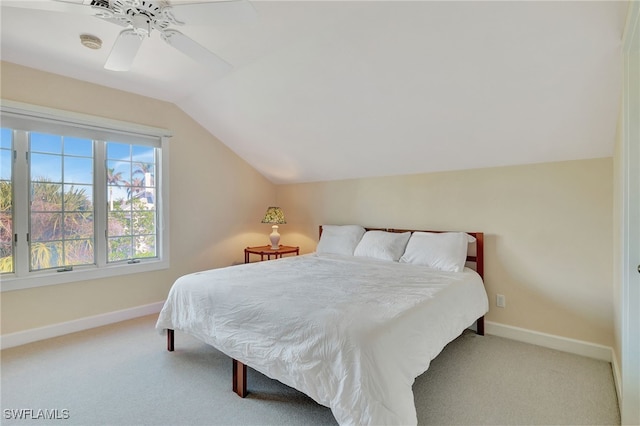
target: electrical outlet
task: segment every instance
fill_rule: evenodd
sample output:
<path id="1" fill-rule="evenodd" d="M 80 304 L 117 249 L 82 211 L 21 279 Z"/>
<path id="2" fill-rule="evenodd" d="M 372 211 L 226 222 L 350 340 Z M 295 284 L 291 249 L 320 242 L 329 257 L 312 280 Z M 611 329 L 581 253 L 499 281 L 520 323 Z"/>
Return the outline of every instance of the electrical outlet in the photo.
<path id="1" fill-rule="evenodd" d="M 506 298 L 505 296 L 501 294 L 497 294 L 496 297 L 496 306 L 501 308 L 505 308 L 506 306 Z"/>

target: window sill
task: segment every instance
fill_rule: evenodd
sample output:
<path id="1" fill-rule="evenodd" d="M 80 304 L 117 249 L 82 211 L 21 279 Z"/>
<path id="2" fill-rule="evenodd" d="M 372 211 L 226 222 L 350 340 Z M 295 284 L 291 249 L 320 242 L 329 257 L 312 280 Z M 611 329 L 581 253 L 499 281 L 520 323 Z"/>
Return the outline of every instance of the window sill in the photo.
<path id="1" fill-rule="evenodd" d="M 2 292 L 20 290 L 31 288 L 97 279 L 146 272 L 161 270 L 169 268 L 169 260 L 148 260 L 134 264 L 120 264 L 103 267 L 79 267 L 72 271 L 64 272 L 48 271 L 40 273 L 32 273 L 28 276 L 20 277 L 13 275 L 2 276 L 0 284 Z"/>

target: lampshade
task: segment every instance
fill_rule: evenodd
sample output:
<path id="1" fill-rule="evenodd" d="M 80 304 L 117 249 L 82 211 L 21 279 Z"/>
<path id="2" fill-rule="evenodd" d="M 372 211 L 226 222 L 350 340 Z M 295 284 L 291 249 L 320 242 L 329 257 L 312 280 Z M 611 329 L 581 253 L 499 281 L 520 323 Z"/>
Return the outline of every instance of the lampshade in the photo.
<path id="1" fill-rule="evenodd" d="M 271 248 L 273 250 L 277 250 L 279 247 L 280 234 L 278 232 L 278 224 L 285 224 L 286 222 L 282 209 L 278 207 L 268 207 L 268 208 L 262 221 L 264 223 L 272 224 L 272 233 L 270 234 Z"/>
<path id="2" fill-rule="evenodd" d="M 283 211 L 280 207 L 268 207 L 264 217 L 261 223 L 276 224 L 286 224 L 286 222 Z"/>

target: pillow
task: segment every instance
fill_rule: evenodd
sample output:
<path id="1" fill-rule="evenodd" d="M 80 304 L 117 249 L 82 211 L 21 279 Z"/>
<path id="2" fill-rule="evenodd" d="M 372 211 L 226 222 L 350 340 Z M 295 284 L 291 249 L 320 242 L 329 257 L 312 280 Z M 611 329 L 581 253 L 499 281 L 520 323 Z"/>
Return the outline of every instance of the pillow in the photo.
<path id="1" fill-rule="evenodd" d="M 357 225 L 323 225 L 322 232 L 316 251 L 318 253 L 353 255 L 355 249 L 365 232 L 364 227 Z"/>
<path id="2" fill-rule="evenodd" d="M 374 230 L 366 232 L 355 249 L 354 256 L 368 257 L 383 260 L 398 261 L 404 252 L 406 246 L 410 236 L 411 232 L 398 233 Z"/>
<path id="3" fill-rule="evenodd" d="M 467 249 L 472 237 L 465 233 L 459 232 L 434 233 L 422 232 L 414 232 L 408 242 L 404 253 L 399 261 L 403 263 L 408 263 L 427 266 L 444 271 L 459 272 L 463 270 L 465 265 L 467 254 Z"/>

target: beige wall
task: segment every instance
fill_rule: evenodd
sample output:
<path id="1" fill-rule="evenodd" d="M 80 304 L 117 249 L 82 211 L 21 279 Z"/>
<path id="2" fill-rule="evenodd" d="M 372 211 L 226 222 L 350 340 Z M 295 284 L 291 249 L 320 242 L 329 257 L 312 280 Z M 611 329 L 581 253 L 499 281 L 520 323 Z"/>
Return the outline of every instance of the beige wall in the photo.
<path id="1" fill-rule="evenodd" d="M 266 208 L 275 201 L 276 187 L 268 181 L 174 105 L 156 100 L 7 63 L 1 62 L 1 97 L 6 99 L 169 129 L 174 135 L 169 143 L 170 163 L 170 239 L 171 265 L 169 270 L 29 289 L 1 293 L 2 334 L 10 333 L 157 302 L 164 300 L 172 283 L 179 275 L 193 271 L 232 264 L 243 260 L 243 249 L 247 244 L 262 243 L 270 230 L 258 224 Z"/>
<path id="2" fill-rule="evenodd" d="M 304 253 L 315 250 L 319 223 L 359 223 L 367 226 L 482 231 L 486 233 L 486 283 L 492 307 L 487 320 L 610 346 L 614 344 L 612 279 L 613 257 L 613 162 L 612 158 L 392 177 L 274 186 L 175 106 L 175 105 L 11 64 L 1 63 L 2 98 L 170 129 L 174 135 L 170 143 L 171 266 L 170 270 L 2 293 L 2 334 L 9 333 L 161 301 L 177 276 L 193 271 L 241 262 L 243 246 L 263 244 L 270 229 L 258 223 L 267 205 L 276 202 L 284 208 L 289 223 L 281 227 L 282 243 L 300 245 Z M 495 308 L 495 293 L 506 295 L 507 308 Z"/>
<path id="3" fill-rule="evenodd" d="M 375 178 L 278 186 L 277 201 L 286 211 L 288 224 L 281 226 L 282 242 L 301 245 L 303 252 L 313 251 L 317 240 L 318 224 L 343 224 L 354 223 L 371 226 L 420 229 L 485 231 L 486 283 L 491 305 L 487 319 L 499 323 L 609 346 L 613 346 L 612 255 L 613 159 L 599 159 L 393 177 Z M 506 309 L 495 308 L 496 293 L 506 295 Z"/>

